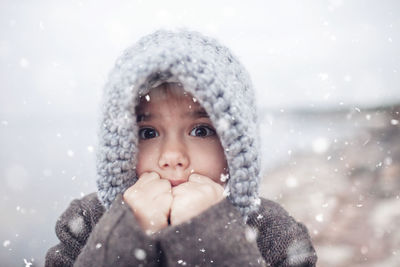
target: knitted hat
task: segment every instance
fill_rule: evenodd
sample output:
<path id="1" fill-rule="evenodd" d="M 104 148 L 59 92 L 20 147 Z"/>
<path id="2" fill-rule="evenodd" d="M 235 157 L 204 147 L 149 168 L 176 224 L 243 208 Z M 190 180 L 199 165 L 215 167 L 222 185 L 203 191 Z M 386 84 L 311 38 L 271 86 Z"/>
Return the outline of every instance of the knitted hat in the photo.
<path id="1" fill-rule="evenodd" d="M 97 158 L 97 182 L 99 199 L 107 209 L 118 194 L 123 192 L 137 180 L 136 173 L 138 146 L 138 127 L 136 121 L 135 107 L 138 103 L 140 96 L 146 94 L 151 87 L 163 81 L 178 80 L 187 92 L 191 93 L 206 111 L 216 130 L 225 153 L 230 175 L 227 185 L 229 192 L 229 199 L 241 212 L 243 216 L 256 209 L 259 203 L 258 192 L 259 174 L 260 176 L 259 139 L 253 88 L 248 73 L 234 55 L 226 48 L 213 39 L 196 32 L 184 30 L 174 31 L 160 30 L 141 38 L 137 43 L 125 50 L 121 57 L 117 60 L 104 89 Z"/>

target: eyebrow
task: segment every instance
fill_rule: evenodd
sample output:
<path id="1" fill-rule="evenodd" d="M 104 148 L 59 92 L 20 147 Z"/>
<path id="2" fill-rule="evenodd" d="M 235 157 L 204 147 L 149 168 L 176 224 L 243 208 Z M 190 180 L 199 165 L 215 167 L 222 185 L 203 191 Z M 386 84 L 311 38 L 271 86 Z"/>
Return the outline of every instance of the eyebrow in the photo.
<path id="1" fill-rule="evenodd" d="M 204 109 L 200 109 L 198 110 L 197 110 L 185 113 L 183 117 L 189 117 L 194 119 L 201 118 L 209 118 L 209 116 L 205 110 Z M 137 116 L 137 122 L 148 121 L 150 121 L 155 118 L 159 117 L 159 115 L 153 114 L 146 112 L 140 112 Z"/>

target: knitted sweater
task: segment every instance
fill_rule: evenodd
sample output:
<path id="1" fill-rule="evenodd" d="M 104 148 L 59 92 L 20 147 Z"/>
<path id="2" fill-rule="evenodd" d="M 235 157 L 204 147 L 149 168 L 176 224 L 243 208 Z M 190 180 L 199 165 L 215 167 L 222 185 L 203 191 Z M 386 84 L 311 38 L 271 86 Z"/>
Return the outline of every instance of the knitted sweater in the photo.
<path id="1" fill-rule="evenodd" d="M 213 206 L 201 214 L 182 224 L 165 228 L 156 234 L 151 236 L 146 235 L 141 229 L 128 205 L 122 201 L 122 195 L 118 195 L 107 212 L 98 199 L 95 192 L 71 203 L 67 210 L 62 214 L 56 225 L 56 234 L 60 240 L 59 244 L 49 249 L 46 256 L 46 266 L 200 266 L 315 266 L 317 258 L 306 228 L 291 217 L 277 204 L 269 200 L 261 199 L 260 210 L 249 215 L 247 224 L 244 224 L 240 212 L 226 199 Z"/>

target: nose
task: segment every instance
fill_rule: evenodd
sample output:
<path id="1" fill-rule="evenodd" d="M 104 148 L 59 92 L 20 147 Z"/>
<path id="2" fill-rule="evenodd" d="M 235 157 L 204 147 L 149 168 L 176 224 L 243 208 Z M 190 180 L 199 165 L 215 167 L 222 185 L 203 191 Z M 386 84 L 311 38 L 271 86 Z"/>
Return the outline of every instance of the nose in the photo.
<path id="1" fill-rule="evenodd" d="M 165 142 L 162 149 L 159 160 L 159 167 L 164 170 L 171 170 L 182 171 L 188 168 L 189 164 L 189 159 L 186 152 L 186 148 L 184 144 L 176 138 L 172 140 L 171 138 Z"/>

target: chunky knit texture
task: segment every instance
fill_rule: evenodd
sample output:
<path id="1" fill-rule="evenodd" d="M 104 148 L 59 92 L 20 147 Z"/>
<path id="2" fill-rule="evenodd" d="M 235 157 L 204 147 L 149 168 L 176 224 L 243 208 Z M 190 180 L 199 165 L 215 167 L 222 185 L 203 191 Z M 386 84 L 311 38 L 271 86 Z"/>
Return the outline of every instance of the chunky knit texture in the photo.
<path id="1" fill-rule="evenodd" d="M 162 30 L 144 37 L 127 49 L 117 61 L 104 90 L 99 138 L 100 142 L 97 156 L 98 186 L 98 197 L 107 209 L 119 193 L 123 192 L 137 180 L 135 167 L 137 162 L 138 143 L 135 107 L 138 103 L 139 96 L 146 94 L 150 88 L 161 81 L 178 80 L 187 92 L 191 93 L 208 113 L 223 146 L 228 164 L 230 177 L 227 185 L 230 192 L 229 199 L 245 218 L 250 211 L 255 210 L 259 204 L 258 189 L 260 170 L 258 130 L 253 89 L 248 73 L 232 53 L 213 39 L 192 31 L 182 30 L 172 32 Z"/>

